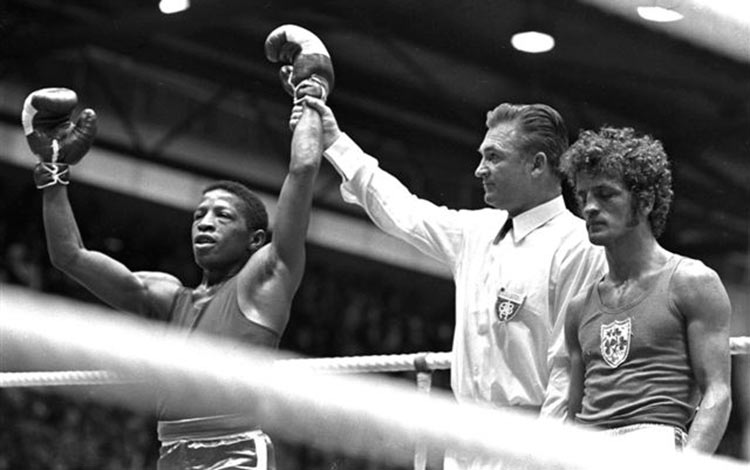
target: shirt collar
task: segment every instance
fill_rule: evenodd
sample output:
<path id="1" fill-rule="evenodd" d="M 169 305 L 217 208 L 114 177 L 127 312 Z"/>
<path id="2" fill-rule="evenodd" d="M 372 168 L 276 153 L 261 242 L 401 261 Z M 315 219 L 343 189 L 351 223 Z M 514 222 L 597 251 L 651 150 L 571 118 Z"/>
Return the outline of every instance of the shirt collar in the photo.
<path id="1" fill-rule="evenodd" d="M 513 227 L 511 234 L 515 242 L 519 242 L 525 238 L 529 233 L 542 226 L 555 217 L 566 210 L 565 204 L 562 195 L 561 195 L 524 212 L 513 218 Z"/>

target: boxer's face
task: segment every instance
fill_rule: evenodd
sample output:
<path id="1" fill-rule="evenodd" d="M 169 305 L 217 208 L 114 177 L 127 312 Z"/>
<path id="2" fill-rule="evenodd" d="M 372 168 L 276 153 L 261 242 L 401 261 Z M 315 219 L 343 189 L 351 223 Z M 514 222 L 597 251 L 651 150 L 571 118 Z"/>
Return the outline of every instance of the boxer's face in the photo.
<path id="1" fill-rule="evenodd" d="M 243 203 L 239 197 L 223 189 L 217 189 L 206 192 L 193 215 L 192 234 L 194 256 L 198 265 L 204 268 L 218 268 L 245 261 L 249 255 L 249 243 L 251 234 L 247 227 L 245 218 L 240 208 Z"/>
<path id="2" fill-rule="evenodd" d="M 644 219 L 635 211 L 631 193 L 624 185 L 620 179 L 603 175 L 594 176 L 583 173 L 576 176 L 576 196 L 584 217 L 590 241 L 594 244 L 605 246 L 614 242 L 630 232 Z"/>
<path id="3" fill-rule="evenodd" d="M 487 131 L 485 137 L 478 150 L 481 156 L 481 160 L 475 172 L 475 176 L 481 179 L 485 194 L 484 199 L 487 204 L 495 208 L 507 210 L 513 216 L 530 208 L 532 197 L 531 193 L 532 189 L 529 159 L 521 150 L 521 136 L 514 122 L 504 122 L 496 125 Z"/>

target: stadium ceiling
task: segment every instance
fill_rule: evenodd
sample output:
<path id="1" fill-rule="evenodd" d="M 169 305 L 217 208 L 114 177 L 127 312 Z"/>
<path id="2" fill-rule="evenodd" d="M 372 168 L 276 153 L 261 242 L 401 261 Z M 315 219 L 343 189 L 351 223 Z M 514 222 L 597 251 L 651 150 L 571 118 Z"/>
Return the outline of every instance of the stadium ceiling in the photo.
<path id="1" fill-rule="evenodd" d="M 663 26 L 646 22 L 633 13 L 639 4 L 657 4 L 656 0 L 415 0 L 303 1 L 194 0 L 188 10 L 168 16 L 160 13 L 157 0 L 7 0 L 0 10 L 0 85 L 18 94 L 4 97 L 3 120 L 17 122 L 11 111 L 28 91 L 41 86 L 61 85 L 74 87 L 105 118 L 98 144 L 127 154 L 210 175 L 229 175 L 247 151 L 259 164 L 239 175 L 250 183 L 277 192 L 287 161 L 289 133 L 285 126 L 291 102 L 278 85 L 277 66 L 266 61 L 262 47 L 267 34 L 280 24 L 295 23 L 314 31 L 325 42 L 333 57 L 338 82 L 330 101 L 342 128 L 418 194 L 453 207 L 481 207 L 481 188 L 473 177 L 486 111 L 502 101 L 548 103 L 562 111 L 574 139 L 579 130 L 608 124 L 631 126 L 661 138 L 674 161 L 676 200 L 664 242 L 674 249 L 697 256 L 731 252 L 747 253 L 750 191 L 750 15 L 721 11 L 722 2 L 663 1 L 685 12 L 684 21 Z M 525 54 L 510 47 L 510 35 L 533 23 L 555 35 L 556 47 L 545 54 Z M 335 174 L 326 166 L 319 181 L 317 203 L 355 216 L 362 213 L 341 203 Z"/>

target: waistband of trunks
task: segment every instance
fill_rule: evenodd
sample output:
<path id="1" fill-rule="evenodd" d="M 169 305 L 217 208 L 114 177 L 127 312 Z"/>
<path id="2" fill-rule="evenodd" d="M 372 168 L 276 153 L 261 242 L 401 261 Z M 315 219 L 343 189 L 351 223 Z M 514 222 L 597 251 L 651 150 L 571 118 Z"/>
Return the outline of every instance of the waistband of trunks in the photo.
<path id="1" fill-rule="evenodd" d="M 618 436 L 643 429 L 652 428 L 670 428 L 674 431 L 675 445 L 676 449 L 683 449 L 686 445 L 688 436 L 685 430 L 673 425 L 654 423 L 639 423 L 619 427 L 606 429 L 605 432 L 612 436 Z"/>
<path id="2" fill-rule="evenodd" d="M 236 434 L 260 429 L 253 418 L 247 415 L 232 414 L 175 420 L 160 420 L 157 425 L 158 437 L 161 442 L 180 440 L 201 440 L 221 438 Z"/>

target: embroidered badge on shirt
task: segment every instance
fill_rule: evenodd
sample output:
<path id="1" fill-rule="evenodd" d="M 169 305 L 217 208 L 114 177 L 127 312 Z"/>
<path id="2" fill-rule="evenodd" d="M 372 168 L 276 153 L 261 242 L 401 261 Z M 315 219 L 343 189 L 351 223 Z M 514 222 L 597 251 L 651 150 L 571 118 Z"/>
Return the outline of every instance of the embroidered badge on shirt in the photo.
<path id="1" fill-rule="evenodd" d="M 497 299 L 495 305 L 495 312 L 497 317 L 500 322 L 507 322 L 514 318 L 517 313 L 520 309 L 523 303 L 525 298 L 523 295 L 515 294 L 506 290 L 505 288 L 500 288 L 497 295 Z"/>
<path id="2" fill-rule="evenodd" d="M 616 368 L 625 361 L 629 353 L 631 333 L 631 319 L 629 318 L 621 321 L 616 320 L 608 324 L 602 324 L 600 332 L 600 347 L 602 356 L 606 363 L 612 368 Z"/>

